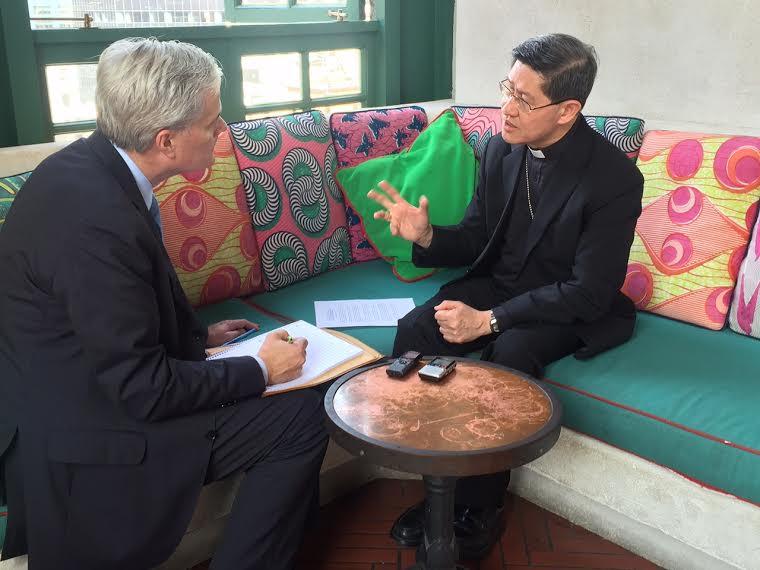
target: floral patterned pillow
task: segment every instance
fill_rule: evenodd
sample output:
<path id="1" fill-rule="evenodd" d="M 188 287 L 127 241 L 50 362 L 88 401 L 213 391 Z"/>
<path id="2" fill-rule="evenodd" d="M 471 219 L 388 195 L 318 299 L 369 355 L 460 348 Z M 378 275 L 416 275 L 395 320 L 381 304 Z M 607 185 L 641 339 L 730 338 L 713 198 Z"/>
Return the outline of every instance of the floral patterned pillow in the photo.
<path id="1" fill-rule="evenodd" d="M 339 167 L 354 167 L 369 159 L 396 153 L 410 146 L 428 124 L 427 116 L 422 108 L 414 106 L 379 109 L 344 113 L 335 113 L 330 116 L 330 128 L 337 156 Z M 368 261 L 380 257 L 368 239 L 360 219 L 350 205 L 346 205 L 346 213 L 351 244 L 352 257 L 356 261 Z"/>
<path id="2" fill-rule="evenodd" d="M 0 229 L 1 231 L 6 217 L 12 203 L 22 186 L 31 175 L 31 171 L 23 173 L 0 178 Z"/>
<path id="3" fill-rule="evenodd" d="M 334 178 L 337 161 L 325 116 L 319 110 L 233 124 L 230 130 L 247 200 L 260 250 L 264 284 L 267 290 L 274 290 L 351 262 L 351 258 L 344 200 Z"/>
<path id="4" fill-rule="evenodd" d="M 712 329 L 724 327 L 732 293 L 747 246 L 756 215 L 756 203 L 760 194 L 760 140 L 755 137 L 660 131 L 650 131 L 645 134 L 638 165 L 645 178 L 642 214 L 638 221 L 623 291 L 633 300 L 638 308 Z"/>
<path id="5" fill-rule="evenodd" d="M 263 290 L 259 253 L 241 179 L 228 130 L 220 135 L 214 150 L 214 161 L 211 167 L 202 171 L 184 173 L 170 178 L 153 190 L 160 206 L 164 243 L 185 292 L 191 303 L 197 306 L 229 298 L 248 295 Z"/>
<path id="6" fill-rule="evenodd" d="M 644 134 L 644 120 L 634 117 L 600 116 L 588 115 L 584 117 L 588 125 L 601 134 L 622 151 L 635 163 L 639 154 L 642 145 Z"/>
<path id="7" fill-rule="evenodd" d="M 493 136 L 500 135 L 502 128 L 502 115 L 500 107 L 464 106 L 452 106 L 451 108 L 457 116 L 465 139 L 473 149 L 479 161 L 488 143 Z"/>

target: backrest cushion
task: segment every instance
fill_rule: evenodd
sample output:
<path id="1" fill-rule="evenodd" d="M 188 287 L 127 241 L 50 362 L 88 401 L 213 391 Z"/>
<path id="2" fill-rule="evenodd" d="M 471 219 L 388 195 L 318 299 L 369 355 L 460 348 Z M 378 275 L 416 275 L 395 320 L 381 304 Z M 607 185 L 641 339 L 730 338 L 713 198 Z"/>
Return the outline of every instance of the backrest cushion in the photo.
<path id="1" fill-rule="evenodd" d="M 0 178 L 0 229 L 1 231 L 6 217 L 12 203 L 21 187 L 31 174 L 31 171 L 19 174 Z"/>
<path id="2" fill-rule="evenodd" d="M 335 150 L 331 141 L 326 117 L 319 110 L 233 124 L 230 129 L 261 256 L 264 283 L 266 290 L 274 290 L 351 262 L 344 198 L 335 182 L 334 174 L 337 164 Z"/>
<path id="3" fill-rule="evenodd" d="M 388 222 L 374 218 L 373 213 L 382 208 L 367 196 L 367 192 L 381 180 L 387 180 L 398 189 L 402 196 L 413 205 L 418 205 L 421 195 L 427 195 L 430 203 L 429 213 L 432 224 L 448 225 L 460 222 L 473 194 L 477 173 L 477 163 L 472 149 L 464 140 L 455 115 L 451 110 L 447 110 L 426 128 L 410 148 L 398 154 L 375 158 L 353 167 L 339 169 L 336 177 L 351 205 L 362 219 L 368 237 L 381 255 L 393 264 L 395 274 L 403 280 L 412 281 L 430 275 L 433 270 L 426 268 L 417 268 L 411 261 L 411 244 L 400 237 L 391 235 Z"/>
<path id="4" fill-rule="evenodd" d="M 632 117 L 583 115 L 588 125 L 601 134 L 627 155 L 635 163 L 639 154 L 642 145 L 644 134 L 644 120 Z"/>
<path id="5" fill-rule="evenodd" d="M 343 113 L 333 113 L 330 117 L 330 127 L 339 167 L 352 167 L 372 158 L 397 153 L 403 149 L 408 148 L 427 125 L 428 121 L 425 111 L 416 105 L 405 107 L 380 109 Z M 378 258 L 378 254 L 368 240 L 360 220 L 349 204 L 346 211 L 353 261 L 367 261 Z"/>
<path id="6" fill-rule="evenodd" d="M 476 158 L 480 160 L 485 149 L 492 136 L 500 135 L 502 128 L 502 115 L 500 107 L 466 106 L 452 106 L 451 108 L 457 116 L 465 139 L 474 150 Z"/>
<path id="7" fill-rule="evenodd" d="M 760 306 L 758 302 L 760 295 L 760 226 L 757 222 L 758 201 L 748 210 L 747 217 L 748 226 L 754 222 L 754 228 L 747 252 L 740 268 L 731 304 L 729 316 L 729 325 L 731 329 L 739 333 L 760 338 Z M 756 153 L 753 158 L 756 169 L 760 169 L 760 153 Z"/>
<path id="8" fill-rule="evenodd" d="M 745 252 L 755 214 L 751 211 L 760 194 L 760 138 L 663 131 L 650 131 L 645 134 L 638 165 L 645 178 L 642 214 L 638 221 L 623 291 L 635 301 L 637 308 L 713 329 L 721 329 L 725 323 L 731 296 Z"/>
<path id="9" fill-rule="evenodd" d="M 210 169 L 178 175 L 170 178 L 153 190 L 160 205 L 164 243 L 188 299 L 196 306 L 263 291 L 259 254 L 241 181 L 228 130 L 220 135 L 214 150 L 214 161 Z"/>

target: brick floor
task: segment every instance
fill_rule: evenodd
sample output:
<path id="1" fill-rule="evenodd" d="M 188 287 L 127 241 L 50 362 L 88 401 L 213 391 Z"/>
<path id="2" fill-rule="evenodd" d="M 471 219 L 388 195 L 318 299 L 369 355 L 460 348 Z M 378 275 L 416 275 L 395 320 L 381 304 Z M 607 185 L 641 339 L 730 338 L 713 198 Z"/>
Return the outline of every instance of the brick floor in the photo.
<path id="1" fill-rule="evenodd" d="M 414 564 L 414 548 L 400 548 L 388 535 L 391 524 L 404 509 L 420 500 L 425 495 L 421 481 L 380 479 L 372 482 L 354 492 L 323 507 L 319 525 L 305 537 L 296 568 L 300 570 L 402 570 Z M 544 570 L 590 569 L 641 570 L 657 570 L 657 566 L 627 551 L 622 548 L 516 496 L 509 495 L 507 500 L 505 529 L 499 542 L 485 560 L 461 562 L 469 570 L 513 570 L 540 568 Z M 193 570 L 207 570 L 208 563 L 196 566 Z"/>

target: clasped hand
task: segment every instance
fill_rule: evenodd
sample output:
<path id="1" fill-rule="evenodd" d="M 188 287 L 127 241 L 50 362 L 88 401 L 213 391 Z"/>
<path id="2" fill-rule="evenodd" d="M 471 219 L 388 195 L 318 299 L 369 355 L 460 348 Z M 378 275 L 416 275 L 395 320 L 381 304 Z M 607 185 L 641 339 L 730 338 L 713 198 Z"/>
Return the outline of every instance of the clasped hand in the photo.
<path id="1" fill-rule="evenodd" d="M 460 344 L 472 341 L 482 336 L 490 334 L 490 311 L 479 311 L 459 301 L 445 300 L 435 307 L 435 317 L 444 340 L 451 343 Z"/>
<path id="2" fill-rule="evenodd" d="M 429 203 L 427 197 L 421 196 L 419 203 L 419 207 L 415 207 L 403 198 L 396 188 L 383 179 L 378 185 L 383 193 L 373 189 L 368 192 L 368 197 L 382 206 L 384 210 L 377 211 L 372 215 L 376 219 L 386 220 L 389 224 L 391 234 L 425 247 L 429 246 L 432 239 L 432 228 L 429 221 Z"/>

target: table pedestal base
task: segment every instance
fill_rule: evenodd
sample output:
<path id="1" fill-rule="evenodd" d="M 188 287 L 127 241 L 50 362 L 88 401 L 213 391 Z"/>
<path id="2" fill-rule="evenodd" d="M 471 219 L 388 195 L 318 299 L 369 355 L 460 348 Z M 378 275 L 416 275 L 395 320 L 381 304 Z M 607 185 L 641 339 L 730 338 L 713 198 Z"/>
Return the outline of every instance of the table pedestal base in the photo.
<path id="1" fill-rule="evenodd" d="M 453 526 L 455 497 L 456 477 L 423 476 L 426 491 L 425 510 L 425 533 L 423 543 L 418 547 L 416 557 L 417 563 L 407 570 L 467 570 L 456 564 L 457 556 L 457 546 Z"/>

